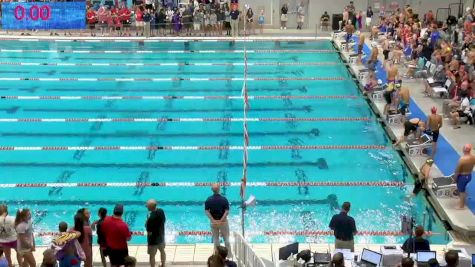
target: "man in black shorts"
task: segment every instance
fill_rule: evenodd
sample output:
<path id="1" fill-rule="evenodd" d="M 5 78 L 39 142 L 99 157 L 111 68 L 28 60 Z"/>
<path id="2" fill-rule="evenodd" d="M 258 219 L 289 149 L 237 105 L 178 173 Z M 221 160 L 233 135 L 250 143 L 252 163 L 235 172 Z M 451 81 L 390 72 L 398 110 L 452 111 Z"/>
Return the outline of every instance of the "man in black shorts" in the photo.
<path id="1" fill-rule="evenodd" d="M 393 81 L 392 83 L 388 83 L 387 87 L 383 94 L 383 96 L 386 102 L 383 113 L 384 115 L 388 115 L 388 112 L 390 107 L 392 103 L 392 100 L 393 94 L 395 90 L 395 84 Z"/>
<path id="2" fill-rule="evenodd" d="M 386 62 L 389 58 L 390 49 L 390 45 L 389 40 L 390 36 L 387 36 L 384 40 L 382 46 L 383 50 L 384 62 Z"/>
<path id="3" fill-rule="evenodd" d="M 437 148 L 437 143 L 439 135 L 439 131 L 440 129 L 443 125 L 443 119 L 441 115 L 437 114 L 437 109 L 435 106 L 431 108 L 431 113 L 428 117 L 427 127 L 427 131 L 426 132 L 431 135 L 433 139 L 432 146 L 431 157 L 434 158 Z"/>
<path id="4" fill-rule="evenodd" d="M 414 132 L 416 136 L 416 140 L 420 138 L 425 129 L 425 124 L 421 119 L 417 118 L 413 118 L 413 119 L 404 122 L 404 133 L 402 137 L 393 145 L 396 146 L 405 141 L 406 141 L 408 136 L 412 133 Z"/>

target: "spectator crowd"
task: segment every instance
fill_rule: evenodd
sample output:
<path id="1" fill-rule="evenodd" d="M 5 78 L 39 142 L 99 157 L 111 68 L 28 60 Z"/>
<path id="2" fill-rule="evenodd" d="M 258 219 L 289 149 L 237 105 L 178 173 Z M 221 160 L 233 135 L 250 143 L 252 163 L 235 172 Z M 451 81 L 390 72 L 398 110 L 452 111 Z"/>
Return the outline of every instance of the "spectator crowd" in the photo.
<path id="1" fill-rule="evenodd" d="M 130 8 L 123 2 L 117 5 L 113 4 L 108 5 L 88 3 L 87 7 L 86 20 L 91 36 L 106 36 L 146 36 L 144 37 L 171 35 L 184 35 L 223 36 L 223 35 L 236 37 L 240 34 L 256 34 L 257 29 L 261 34 L 266 20 L 263 10 L 254 11 L 250 5 L 240 6 L 236 3 L 212 1 L 194 1 L 187 5 L 183 4 L 178 7 L 168 6 L 146 0 L 145 3 L 136 3 Z M 297 11 L 297 28 L 302 29 L 304 24 L 305 12 L 301 3 Z M 288 20 L 288 9 L 285 3 L 281 10 L 281 17 L 282 29 L 286 28 L 286 24 Z"/>
<path id="2" fill-rule="evenodd" d="M 373 12 L 370 6 L 366 12 L 366 29 L 370 34 L 363 33 L 360 17 L 362 12 L 355 12 L 353 1 L 344 9 L 342 24 L 347 44 L 351 43 L 353 34 L 360 28 L 359 42 L 356 51 L 357 64 L 363 64 L 362 56 L 365 36 L 369 35 L 372 42 L 371 50 L 364 63 L 368 73 L 364 87 L 365 93 L 375 96 L 380 93 L 386 103 L 383 113 L 389 123 L 391 117 L 400 116 L 392 122 L 400 122 L 404 128 L 403 136 L 395 142 L 395 146 L 407 141 L 410 135 L 415 135 L 411 146 L 420 145 L 429 141 L 431 146 L 430 158 L 421 167 L 421 179 L 416 182 L 415 194 L 427 185 L 430 171 L 437 149 L 437 144 L 444 117 L 449 121 L 453 130 L 461 129 L 462 124 L 474 125 L 475 111 L 475 45 L 474 41 L 475 27 L 475 13 L 469 6 L 460 17 L 450 16 L 444 21 L 438 21 L 431 9 L 423 15 L 415 13 L 410 5 L 388 11 L 381 9 L 378 22 L 371 27 Z M 406 121 L 406 114 L 409 110 L 411 90 L 403 82 L 413 79 L 424 79 L 424 89 L 421 93 L 429 97 L 444 98 L 439 107 L 433 106 L 425 121 L 421 118 L 413 117 Z M 471 175 L 475 162 L 475 157 L 471 155 L 472 145 L 468 144 L 463 147 L 463 154 L 454 172 L 453 181 L 456 186 L 460 201 L 457 209 L 465 209 L 466 189 L 471 180 Z M 386 84 L 382 85 L 382 80 L 377 78 L 376 71 L 379 66 L 386 72 Z M 382 51 L 382 66 L 378 65 L 380 47 Z"/>

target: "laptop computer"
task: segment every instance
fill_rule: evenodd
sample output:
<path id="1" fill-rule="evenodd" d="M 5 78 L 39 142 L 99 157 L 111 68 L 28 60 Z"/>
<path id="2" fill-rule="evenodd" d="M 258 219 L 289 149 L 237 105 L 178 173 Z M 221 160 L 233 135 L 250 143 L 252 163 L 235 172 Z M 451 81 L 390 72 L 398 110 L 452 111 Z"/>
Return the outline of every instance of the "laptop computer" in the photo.
<path id="1" fill-rule="evenodd" d="M 434 251 L 418 251 L 416 255 L 416 259 L 418 267 L 419 266 L 428 266 L 428 263 L 430 259 L 436 259 L 436 252 Z"/>
<path id="2" fill-rule="evenodd" d="M 361 265 L 369 266 L 370 267 L 374 267 L 379 266 L 382 260 L 383 255 L 380 253 L 367 249 L 363 249 L 363 251 L 361 255 Z"/>
<path id="3" fill-rule="evenodd" d="M 279 249 L 279 260 L 287 260 L 293 253 L 293 255 L 297 255 L 298 253 L 298 247 L 299 243 L 297 242 L 283 247 Z"/>

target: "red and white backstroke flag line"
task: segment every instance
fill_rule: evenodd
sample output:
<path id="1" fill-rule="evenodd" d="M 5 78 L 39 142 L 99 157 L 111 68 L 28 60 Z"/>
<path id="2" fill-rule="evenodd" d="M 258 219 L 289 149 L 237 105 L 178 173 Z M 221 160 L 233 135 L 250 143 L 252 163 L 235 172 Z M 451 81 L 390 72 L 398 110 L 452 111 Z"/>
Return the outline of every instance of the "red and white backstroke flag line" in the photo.
<path id="1" fill-rule="evenodd" d="M 244 78 L 242 92 L 242 96 L 244 101 L 243 114 L 243 133 L 244 137 L 243 156 L 243 173 L 241 181 L 240 195 L 243 202 L 245 199 L 245 194 L 247 182 L 247 171 L 248 155 L 248 151 L 247 147 L 249 146 L 249 136 L 247 124 L 247 112 L 249 108 L 249 99 L 247 89 L 247 72 L 248 74 L 247 53 L 245 48 L 244 51 Z"/>

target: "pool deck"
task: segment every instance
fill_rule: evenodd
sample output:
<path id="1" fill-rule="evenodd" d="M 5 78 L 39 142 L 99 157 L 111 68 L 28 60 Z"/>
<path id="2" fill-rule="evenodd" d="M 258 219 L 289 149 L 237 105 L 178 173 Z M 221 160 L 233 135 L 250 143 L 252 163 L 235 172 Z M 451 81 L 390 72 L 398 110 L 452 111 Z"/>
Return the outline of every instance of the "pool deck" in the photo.
<path id="1" fill-rule="evenodd" d="M 208 258 L 213 252 L 213 244 L 192 244 L 188 245 L 166 245 L 167 265 L 178 266 L 206 266 L 206 262 Z M 252 244 L 252 246 L 257 255 L 264 259 L 266 263 L 276 262 L 275 258 L 280 248 L 288 244 Z M 136 257 L 139 266 L 146 266 L 149 260 L 148 258 L 146 246 L 139 246 L 129 245 L 129 255 Z M 309 249 L 314 252 L 319 252 L 324 253 L 329 251 L 333 251 L 333 244 L 317 244 L 299 243 L 299 250 Z M 361 253 L 364 248 L 380 251 L 382 245 L 389 245 L 387 244 L 357 244 L 355 247 L 355 253 Z M 431 250 L 437 251 L 438 257 L 443 257 L 444 253 L 449 249 L 454 248 L 451 244 L 447 245 L 431 245 Z M 99 253 L 99 249 L 96 245 L 93 249 L 94 261 L 94 266 L 102 266 Z M 43 257 L 42 254 L 46 247 L 37 247 L 34 255 L 38 265 L 40 264 Z M 160 257 L 158 254 L 155 260 L 160 261 Z M 13 251 L 12 259 L 17 259 Z"/>
<path id="2" fill-rule="evenodd" d="M 436 198 L 431 191 L 429 199 L 437 210 L 442 219 L 447 221 L 455 231 L 448 231 L 454 241 L 446 245 L 437 245 L 431 246 L 441 257 L 448 248 L 465 248 L 468 254 L 475 253 L 475 217 L 469 209 L 459 211 L 454 209 L 457 199 L 450 198 L 444 199 Z M 166 247 L 167 255 L 167 264 L 175 266 L 204 266 L 208 257 L 212 254 L 213 244 L 195 244 L 183 245 L 171 244 Z M 134 37 L 125 39 L 113 37 L 92 38 L 87 36 L 78 37 L 52 36 L 41 34 L 30 36 L 20 36 L 4 35 L 0 34 L 0 40 L 16 39 L 53 40 L 62 40 L 69 41 L 73 40 L 97 42 L 101 40 L 120 42 L 142 41 L 151 42 L 160 40 L 181 42 L 185 40 L 199 40 L 203 41 L 224 40 L 233 40 L 232 38 L 218 37 L 175 37 L 153 38 Z M 285 37 L 279 36 L 283 31 L 276 30 L 266 31 L 266 36 L 238 38 L 237 41 L 263 40 L 267 41 L 276 40 L 330 40 L 329 36 L 316 38 L 314 32 L 298 32 L 294 30 L 288 30 Z M 441 133 L 453 147 L 460 148 L 463 144 L 472 142 L 475 135 L 475 127 L 464 126 L 459 130 L 454 130 L 450 127 L 441 128 Z M 440 106 L 442 100 L 424 97 L 422 93 L 422 82 L 415 80 L 408 80 L 404 82 L 410 85 L 412 99 L 420 109 L 426 111 L 436 104 Z M 256 254 L 269 261 L 274 261 L 274 255 L 283 244 L 253 244 Z M 138 265 L 143 266 L 147 265 L 148 259 L 146 246 L 138 246 L 130 245 L 129 250 L 131 255 L 137 258 Z M 300 244 L 300 250 L 306 248 L 314 251 L 325 252 L 333 250 L 333 244 Z M 407 164 L 415 174 L 425 159 L 425 157 L 408 157 L 406 152 Z M 390 125 L 386 127 L 392 139 L 401 135 L 401 126 Z M 363 248 L 367 248 L 379 251 L 382 244 L 357 244 L 355 252 L 361 252 Z M 381 114 L 384 106 L 383 102 L 370 100 L 374 109 Z M 98 247 L 94 247 L 94 266 L 101 266 Z M 40 264 L 45 247 L 38 247 L 34 256 Z M 437 176 L 443 173 L 436 165 L 431 175 Z M 352 64 L 351 69 L 356 73 L 361 66 Z M 328 33 L 320 34 L 318 36 L 328 36 Z M 342 53 L 344 57 L 348 58 L 348 53 Z M 448 124 L 448 120 L 443 122 Z"/>
<path id="3" fill-rule="evenodd" d="M 452 234 L 456 244 L 471 247 L 475 242 L 475 216 L 470 209 L 458 210 L 456 208 L 459 199 L 451 197 L 447 198 L 437 197 L 430 186 L 428 199 L 435 209 L 442 220 L 448 222 L 454 231 Z M 412 103 L 410 109 L 414 116 L 422 117 L 421 110 L 429 111 L 432 106 L 441 107 L 443 100 L 439 98 L 427 97 L 423 95 L 424 86 L 422 80 L 412 79 L 403 79 L 403 86 L 407 86 L 410 90 Z M 444 126 L 441 130 L 441 134 L 449 143 L 453 148 L 460 148 L 467 143 L 473 143 L 473 136 L 475 136 L 475 127 L 462 124 L 462 129 L 454 130 L 450 125 L 450 120 L 444 119 Z M 373 109 L 379 116 L 381 121 L 391 138 L 395 140 L 403 134 L 403 128 L 401 124 L 389 124 L 382 116 L 385 103 L 383 99 L 377 100 L 370 97 L 368 99 Z M 417 174 L 420 167 L 429 156 L 409 156 L 407 149 L 401 149 L 403 153 L 403 158 L 413 173 Z M 437 165 L 437 159 L 436 163 L 432 169 L 431 177 L 438 177 L 446 175 Z M 359 70 L 364 68 L 363 65 L 350 64 L 350 67 L 354 74 L 358 74 Z M 349 56 L 355 52 L 350 50 L 350 53 L 343 51 L 342 55 L 349 63 Z M 400 75 L 406 72 L 406 68 L 400 68 Z M 438 157 L 445 151 L 438 150 Z M 401 147 L 405 146 L 404 142 Z M 337 39 L 336 43 L 340 43 Z"/>

